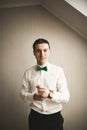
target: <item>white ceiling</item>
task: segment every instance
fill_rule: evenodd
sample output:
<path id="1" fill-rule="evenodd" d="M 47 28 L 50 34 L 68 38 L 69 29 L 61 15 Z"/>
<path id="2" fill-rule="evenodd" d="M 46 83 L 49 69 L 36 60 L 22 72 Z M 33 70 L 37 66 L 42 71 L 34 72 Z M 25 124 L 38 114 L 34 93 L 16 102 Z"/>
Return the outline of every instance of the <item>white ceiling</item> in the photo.
<path id="1" fill-rule="evenodd" d="M 69 1 L 71 0 L 3 0 L 1 1 L 0 2 L 0 8 L 18 7 L 23 6 L 39 5 L 43 6 L 45 8 L 54 15 L 61 20 L 67 25 L 79 34 L 84 38 L 87 40 L 87 15 L 85 15 L 86 12 L 84 13 L 83 11 L 85 10 L 86 11 L 87 9 L 86 10 L 87 5 L 85 4 L 87 4 L 87 0 L 80 0 L 78 1 L 84 1 L 85 3 L 84 5 L 83 3 L 81 8 L 81 2 L 80 3 L 80 6 L 75 6 L 75 5 L 79 5 L 78 3 L 75 4 L 75 0 L 74 0 L 74 4 L 71 2 Z"/>
<path id="2" fill-rule="evenodd" d="M 87 0 L 64 0 L 67 2 L 79 11 L 84 15 L 87 17 Z"/>

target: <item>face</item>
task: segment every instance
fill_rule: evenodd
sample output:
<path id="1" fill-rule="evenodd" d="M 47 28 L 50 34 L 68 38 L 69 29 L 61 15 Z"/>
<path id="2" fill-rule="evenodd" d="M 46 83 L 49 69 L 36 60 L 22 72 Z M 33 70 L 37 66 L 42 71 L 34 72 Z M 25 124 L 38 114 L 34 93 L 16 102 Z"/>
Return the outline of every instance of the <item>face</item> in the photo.
<path id="1" fill-rule="evenodd" d="M 37 62 L 39 65 L 44 65 L 48 60 L 49 54 L 50 48 L 49 50 L 49 45 L 47 43 L 44 43 L 40 44 L 36 44 L 35 47 L 34 54 L 36 58 Z"/>

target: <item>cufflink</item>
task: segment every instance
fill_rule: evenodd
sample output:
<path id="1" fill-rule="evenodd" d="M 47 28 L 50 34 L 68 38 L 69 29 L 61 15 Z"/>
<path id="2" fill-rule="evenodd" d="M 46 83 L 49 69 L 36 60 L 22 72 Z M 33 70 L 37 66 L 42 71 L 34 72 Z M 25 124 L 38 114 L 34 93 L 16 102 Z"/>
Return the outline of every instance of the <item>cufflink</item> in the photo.
<path id="1" fill-rule="evenodd" d="M 50 92 L 48 96 L 48 98 L 52 99 L 53 95 L 53 91 L 51 90 L 49 90 Z"/>

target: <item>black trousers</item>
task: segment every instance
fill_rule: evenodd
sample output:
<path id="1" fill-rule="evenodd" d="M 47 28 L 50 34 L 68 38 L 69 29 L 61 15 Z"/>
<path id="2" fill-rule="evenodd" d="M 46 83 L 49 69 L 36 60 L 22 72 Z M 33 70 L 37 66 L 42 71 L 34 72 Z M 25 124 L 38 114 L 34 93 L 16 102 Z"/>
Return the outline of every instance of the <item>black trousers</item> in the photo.
<path id="1" fill-rule="evenodd" d="M 33 110 L 32 109 L 29 115 L 28 121 L 29 125 L 29 130 L 37 130 L 35 129 L 39 130 L 43 130 L 41 129 L 46 130 L 63 130 L 63 126 L 64 120 L 63 116 L 61 114 L 61 112 L 60 112 L 53 114 L 47 115 L 41 114 Z"/>

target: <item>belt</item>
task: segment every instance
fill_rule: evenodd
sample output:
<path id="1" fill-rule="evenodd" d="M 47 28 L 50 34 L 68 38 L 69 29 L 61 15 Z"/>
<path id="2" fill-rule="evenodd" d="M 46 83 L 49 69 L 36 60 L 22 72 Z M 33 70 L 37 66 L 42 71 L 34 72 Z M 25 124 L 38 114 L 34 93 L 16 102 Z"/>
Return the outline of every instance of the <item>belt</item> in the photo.
<path id="1" fill-rule="evenodd" d="M 61 111 L 55 113 L 49 114 L 42 114 L 32 109 L 31 110 L 30 114 L 34 116 L 43 117 L 51 117 L 49 118 L 60 115 L 61 113 Z"/>

